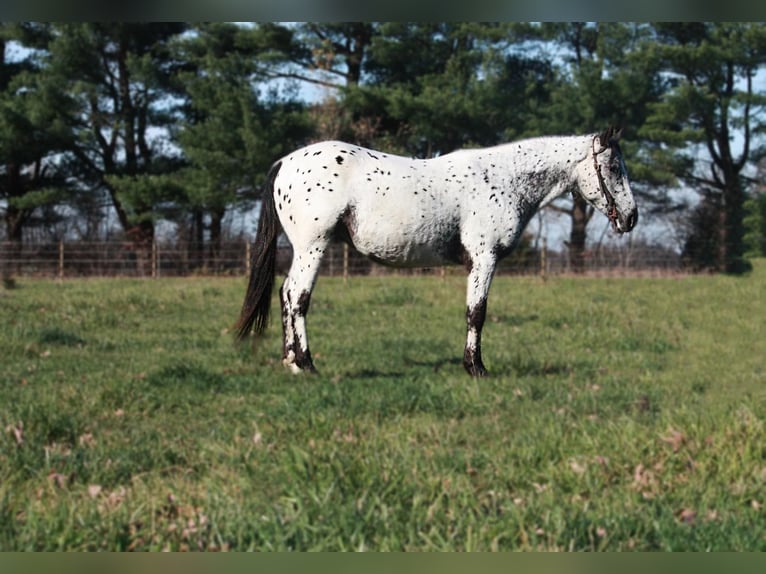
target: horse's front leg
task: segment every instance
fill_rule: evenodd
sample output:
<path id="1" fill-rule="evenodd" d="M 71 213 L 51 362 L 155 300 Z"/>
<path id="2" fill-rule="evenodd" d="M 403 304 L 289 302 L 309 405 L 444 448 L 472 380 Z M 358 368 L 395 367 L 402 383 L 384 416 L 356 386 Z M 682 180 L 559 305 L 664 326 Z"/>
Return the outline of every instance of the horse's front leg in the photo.
<path id="1" fill-rule="evenodd" d="M 472 258 L 467 287 L 467 308 L 466 312 L 467 332 L 463 363 L 466 370 L 471 376 L 478 377 L 485 376 L 489 373 L 484 366 L 481 355 L 481 335 L 486 316 L 487 298 L 491 281 L 495 270 L 496 262 L 494 257 L 490 255 L 485 255 Z"/>

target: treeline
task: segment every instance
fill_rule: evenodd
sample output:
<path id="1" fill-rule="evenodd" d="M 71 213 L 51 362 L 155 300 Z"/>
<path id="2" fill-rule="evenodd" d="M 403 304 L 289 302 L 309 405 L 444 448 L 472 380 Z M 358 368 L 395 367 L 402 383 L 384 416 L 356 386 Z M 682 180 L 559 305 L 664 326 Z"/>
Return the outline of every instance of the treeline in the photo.
<path id="1" fill-rule="evenodd" d="M 92 240 L 117 233 L 138 247 L 152 244 L 159 221 L 173 222 L 179 236 L 199 252 L 220 250 L 227 215 L 252 208 L 259 199 L 267 168 L 281 155 L 312 140 L 336 138 L 416 157 L 430 157 L 468 146 L 486 146 L 533 135 L 598 132 L 611 123 L 625 126 L 624 149 L 643 217 L 662 213 L 677 219 L 687 261 L 694 267 L 739 273 L 747 269 L 747 256 L 765 254 L 766 202 L 764 198 L 766 25 L 757 23 L 336 23 L 261 24 L 131 23 L 0 23 L 0 210 L 4 223 L 0 239 L 18 244 L 33 236 L 56 239 L 67 235 Z M 572 268 L 582 265 L 592 210 L 577 195 L 553 206 L 571 220 L 568 248 Z M 684 186 L 700 198 L 692 208 L 674 192 Z"/>

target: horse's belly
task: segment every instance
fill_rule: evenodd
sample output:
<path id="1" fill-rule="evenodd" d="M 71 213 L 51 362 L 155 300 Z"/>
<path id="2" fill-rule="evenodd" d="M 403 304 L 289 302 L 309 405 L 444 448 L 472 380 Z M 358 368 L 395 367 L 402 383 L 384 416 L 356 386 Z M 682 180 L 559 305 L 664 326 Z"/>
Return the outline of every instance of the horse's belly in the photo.
<path id="1" fill-rule="evenodd" d="M 394 226 L 381 222 L 376 225 L 360 225 L 351 237 L 352 244 L 361 253 L 382 264 L 401 267 L 423 267 L 459 263 L 461 254 L 458 226 L 443 224 L 415 224 Z"/>

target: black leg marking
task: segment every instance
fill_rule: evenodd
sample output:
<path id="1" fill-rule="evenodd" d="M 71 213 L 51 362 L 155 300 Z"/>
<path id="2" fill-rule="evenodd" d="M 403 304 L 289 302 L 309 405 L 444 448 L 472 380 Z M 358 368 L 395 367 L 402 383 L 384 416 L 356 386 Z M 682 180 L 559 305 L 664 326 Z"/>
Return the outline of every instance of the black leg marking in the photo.
<path id="1" fill-rule="evenodd" d="M 307 315 L 310 304 L 311 297 L 311 293 L 308 291 L 303 291 L 299 297 L 297 304 L 297 312 L 300 316 L 304 317 Z"/>
<path id="2" fill-rule="evenodd" d="M 295 332 L 294 344 L 295 354 L 295 365 L 302 371 L 316 373 L 317 371 L 313 363 L 307 341 L 305 350 L 299 341 L 297 332 Z M 303 291 L 298 299 L 297 306 L 295 313 L 295 317 L 299 317 L 305 319 L 310 305 L 311 293 L 308 291 Z"/>
<path id="3" fill-rule="evenodd" d="M 481 333 L 485 321 L 486 315 L 487 300 L 482 298 L 477 305 L 472 308 L 468 307 L 466 312 L 466 316 L 468 327 L 468 332 L 464 354 L 464 358 L 463 363 L 466 370 L 471 376 L 480 377 L 488 375 L 488 372 L 483 364 L 481 356 Z"/>
<path id="4" fill-rule="evenodd" d="M 293 306 L 289 288 L 287 288 L 287 280 L 280 289 L 280 299 L 282 314 L 283 336 L 283 363 L 295 372 L 306 372 L 317 373 L 308 346 L 304 349 L 299 337 L 299 331 L 296 325 L 296 319 L 304 319 L 309 309 L 311 294 L 307 291 L 302 292 L 297 301 L 297 305 Z"/>
<path id="5" fill-rule="evenodd" d="M 309 349 L 302 350 L 296 340 L 296 353 L 295 364 L 301 371 L 316 374 L 318 372 L 313 363 L 312 357 Z"/>
<path id="6" fill-rule="evenodd" d="M 287 362 L 290 353 L 294 353 L 294 336 L 291 331 L 290 327 L 289 308 L 289 302 L 285 287 L 286 285 L 286 281 L 280 289 L 279 294 L 281 309 L 281 315 L 283 331 L 283 362 Z M 288 339 L 291 342 L 288 344 Z"/>

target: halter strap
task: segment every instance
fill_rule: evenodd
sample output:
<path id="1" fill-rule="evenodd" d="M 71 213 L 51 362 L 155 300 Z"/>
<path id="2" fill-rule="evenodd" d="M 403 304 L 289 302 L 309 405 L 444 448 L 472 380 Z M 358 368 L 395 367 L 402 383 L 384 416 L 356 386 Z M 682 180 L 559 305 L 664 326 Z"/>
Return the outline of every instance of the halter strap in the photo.
<path id="1" fill-rule="evenodd" d="M 601 167 L 597 160 L 597 156 L 607 150 L 610 146 L 610 145 L 602 147 L 599 151 L 596 152 L 595 143 L 599 136 L 594 136 L 592 143 L 594 168 L 595 168 L 600 189 L 607 203 L 607 215 L 614 229 L 617 230 L 617 211 L 616 211 L 614 198 L 610 191 L 608 190 L 601 172 Z"/>

